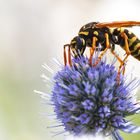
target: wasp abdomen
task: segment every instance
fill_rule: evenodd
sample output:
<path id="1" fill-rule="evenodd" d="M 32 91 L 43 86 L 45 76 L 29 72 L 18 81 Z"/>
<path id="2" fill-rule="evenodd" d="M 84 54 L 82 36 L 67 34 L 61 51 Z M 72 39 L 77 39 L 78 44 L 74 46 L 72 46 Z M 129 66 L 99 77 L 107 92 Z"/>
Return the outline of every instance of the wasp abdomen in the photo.
<path id="1" fill-rule="evenodd" d="M 125 29 L 124 31 L 126 34 L 128 38 L 129 51 L 130 50 L 131 51 L 131 55 L 137 59 L 140 60 L 140 41 L 136 36 L 135 34 Z"/>
<path id="2" fill-rule="evenodd" d="M 137 59 L 140 60 L 140 41 L 135 34 L 130 31 L 126 29 L 120 28 L 116 28 L 113 33 L 117 38 L 118 36 L 118 39 L 117 44 L 120 45 L 125 51 L 125 43 L 124 39 L 121 35 L 122 31 L 123 32 L 127 35 L 128 41 L 129 50 L 131 51 L 131 55 Z"/>

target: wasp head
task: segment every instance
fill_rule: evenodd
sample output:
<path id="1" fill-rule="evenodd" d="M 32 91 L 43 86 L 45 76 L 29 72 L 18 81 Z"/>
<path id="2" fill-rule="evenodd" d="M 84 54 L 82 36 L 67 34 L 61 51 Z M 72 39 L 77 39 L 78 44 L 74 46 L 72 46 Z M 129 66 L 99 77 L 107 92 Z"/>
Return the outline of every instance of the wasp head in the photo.
<path id="1" fill-rule="evenodd" d="M 84 39 L 78 36 L 77 36 L 72 39 L 70 44 L 72 52 L 73 52 L 75 58 L 79 56 L 83 55 L 84 52 L 86 47 L 86 44 Z"/>

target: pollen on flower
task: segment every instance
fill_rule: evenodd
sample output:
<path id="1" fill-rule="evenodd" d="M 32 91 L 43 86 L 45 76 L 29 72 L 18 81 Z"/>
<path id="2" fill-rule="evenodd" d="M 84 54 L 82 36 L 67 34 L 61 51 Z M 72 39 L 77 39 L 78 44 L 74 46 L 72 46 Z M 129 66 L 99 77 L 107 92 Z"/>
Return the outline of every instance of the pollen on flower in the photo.
<path id="1" fill-rule="evenodd" d="M 62 67 L 60 71 L 58 71 L 54 77 L 53 82 L 54 80 L 54 85 L 52 91 L 51 101 L 54 107 L 54 112 L 56 113 L 58 121 L 64 126 L 64 130 L 75 135 L 92 134 L 97 134 L 99 133 L 105 136 L 110 134 L 114 140 L 122 140 L 122 138 L 119 134 L 119 129 L 125 132 L 134 133 L 140 132 L 140 128 L 134 125 L 130 121 L 126 120 L 126 117 L 140 112 L 140 103 L 136 101 L 135 96 L 131 95 L 131 90 L 132 90 L 139 85 L 139 82 L 134 80 L 130 81 L 130 83 L 126 82 L 125 78 L 122 74 L 120 77 L 120 86 L 116 79 L 117 75 L 117 71 L 114 66 L 114 63 L 108 64 L 103 60 L 95 67 L 90 67 L 87 57 L 80 57 L 77 59 L 73 59 L 73 63 L 72 67 L 66 66 Z M 95 61 L 93 57 L 93 62 Z"/>

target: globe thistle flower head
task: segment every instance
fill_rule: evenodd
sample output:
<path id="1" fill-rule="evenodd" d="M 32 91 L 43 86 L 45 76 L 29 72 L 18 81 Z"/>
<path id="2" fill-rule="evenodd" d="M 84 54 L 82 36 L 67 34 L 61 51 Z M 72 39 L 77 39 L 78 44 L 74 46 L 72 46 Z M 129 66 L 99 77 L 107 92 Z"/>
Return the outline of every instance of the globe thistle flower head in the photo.
<path id="1" fill-rule="evenodd" d="M 58 71 L 54 77 L 54 87 L 53 87 L 51 100 L 54 106 L 54 111 L 57 115 L 57 119 L 61 122 L 65 130 L 75 135 L 92 134 L 101 134 L 105 136 L 111 135 L 114 140 L 122 140 L 122 138 L 119 134 L 119 130 L 130 133 L 135 133 L 140 132 L 140 128 L 133 125 L 130 121 L 126 120 L 127 116 L 139 113 L 140 109 L 140 104 L 136 101 L 135 96 L 131 95 L 133 89 L 138 86 L 139 82 L 134 80 L 126 84 L 126 79 L 122 74 L 120 77 L 120 82 L 119 86 L 116 79 L 117 75 L 117 71 L 114 66 L 114 63 L 108 65 L 105 60 L 101 60 L 99 64 L 95 67 L 90 66 L 87 57 L 80 57 L 77 59 L 73 59 L 73 63 L 72 67 L 68 66 L 64 66 L 60 71 Z M 93 63 L 95 62 L 95 58 L 93 58 Z"/>

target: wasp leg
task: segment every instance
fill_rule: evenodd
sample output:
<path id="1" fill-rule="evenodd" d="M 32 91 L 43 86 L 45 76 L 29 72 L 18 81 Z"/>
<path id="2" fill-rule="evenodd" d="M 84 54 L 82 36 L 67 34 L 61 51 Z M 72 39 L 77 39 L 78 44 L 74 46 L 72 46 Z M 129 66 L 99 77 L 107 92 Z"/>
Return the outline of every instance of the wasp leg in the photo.
<path id="1" fill-rule="evenodd" d="M 108 34 L 106 32 L 105 34 L 106 44 L 106 48 L 105 49 L 100 55 L 97 59 L 95 63 L 94 62 L 93 66 L 96 66 L 100 61 L 103 56 L 110 47 L 109 38 Z"/>
<path id="2" fill-rule="evenodd" d="M 117 59 L 120 63 L 123 63 L 123 59 L 122 61 L 121 58 L 112 50 L 111 52 Z"/>
<path id="3" fill-rule="evenodd" d="M 115 50 L 111 50 L 111 52 L 117 59 L 120 63 L 120 64 L 118 71 L 117 78 L 117 83 L 120 84 L 120 72 L 121 68 L 124 64 L 124 61 L 113 51 Z M 125 66 L 124 69 L 125 71 Z"/>
<path id="4" fill-rule="evenodd" d="M 70 66 L 72 66 L 71 55 L 71 51 L 70 46 L 71 45 L 67 44 L 65 45 L 64 46 L 64 55 L 63 53 L 64 57 L 64 64 L 66 67 L 67 63 L 67 58 L 66 51 L 66 47 L 68 47 L 68 62 Z"/>
<path id="5" fill-rule="evenodd" d="M 96 48 L 96 44 L 97 38 L 95 37 L 93 37 L 93 41 L 92 46 L 90 49 L 90 53 L 89 64 L 92 65 L 92 59 L 94 52 Z"/>
<path id="6" fill-rule="evenodd" d="M 127 33 L 122 32 L 124 33 L 121 33 L 121 36 L 124 37 L 125 43 L 125 47 L 126 55 L 124 59 L 123 60 L 123 64 L 122 62 L 121 67 L 124 65 L 128 57 L 131 53 L 130 49 L 129 48 L 128 42 L 128 38 L 126 34 Z M 123 71 L 123 75 L 124 73 L 126 71 Z"/>
<path id="7" fill-rule="evenodd" d="M 128 57 L 131 53 L 130 49 L 129 51 L 128 39 L 127 35 L 123 32 L 122 34 L 121 32 L 121 35 L 124 39 L 125 43 L 125 47 L 126 55 L 124 59 L 122 61 L 119 67 L 118 74 L 118 76 L 117 76 L 120 81 L 120 73 L 121 69 L 124 65 Z M 125 70 L 125 66 L 122 73 L 124 76 Z"/>

